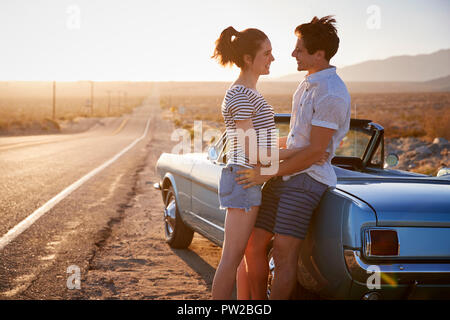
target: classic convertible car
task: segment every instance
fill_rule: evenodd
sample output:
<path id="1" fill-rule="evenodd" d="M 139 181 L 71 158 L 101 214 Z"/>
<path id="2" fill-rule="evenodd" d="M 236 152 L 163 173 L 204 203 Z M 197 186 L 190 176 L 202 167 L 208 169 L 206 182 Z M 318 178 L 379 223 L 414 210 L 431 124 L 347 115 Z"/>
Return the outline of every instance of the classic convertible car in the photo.
<path id="1" fill-rule="evenodd" d="M 394 155 L 385 156 L 383 127 L 369 120 L 352 119 L 349 132 L 338 149 L 332 161 L 338 180 L 337 186 L 327 190 L 313 216 L 308 234 L 303 244 L 298 262 L 297 280 L 300 291 L 313 293 L 321 298 L 334 299 L 446 299 L 450 298 L 450 173 L 435 177 L 391 169 L 399 159 Z M 161 190 L 164 203 L 164 220 L 166 239 L 169 245 L 176 248 L 187 248 L 192 240 L 193 232 L 197 232 L 221 247 L 223 241 L 225 212 L 219 208 L 217 185 L 220 172 L 225 165 L 227 145 L 225 133 L 205 153 L 177 154 L 162 153 L 156 166 L 160 181 L 154 186 Z M 275 120 L 281 135 L 286 135 L 289 129 L 290 114 L 277 114 Z M 269 261 L 273 273 L 273 259 Z"/>

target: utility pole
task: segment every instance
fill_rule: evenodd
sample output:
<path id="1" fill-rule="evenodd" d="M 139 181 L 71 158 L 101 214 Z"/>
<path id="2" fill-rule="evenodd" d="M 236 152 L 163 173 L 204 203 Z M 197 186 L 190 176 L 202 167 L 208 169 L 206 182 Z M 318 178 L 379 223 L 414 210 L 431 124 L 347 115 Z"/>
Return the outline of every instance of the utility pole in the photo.
<path id="1" fill-rule="evenodd" d="M 53 106 L 52 119 L 55 120 L 56 120 L 56 81 L 53 81 Z"/>
<path id="2" fill-rule="evenodd" d="M 110 115 L 111 103 L 111 91 L 109 90 L 107 91 L 108 95 L 108 110 L 107 114 L 109 118 Z"/>
<path id="3" fill-rule="evenodd" d="M 93 116 L 94 112 L 94 83 L 95 82 L 91 81 L 91 116 Z"/>
<path id="4" fill-rule="evenodd" d="M 119 97 L 119 106 L 118 111 L 119 109 L 119 115 L 123 114 L 122 113 L 122 108 L 121 103 L 122 105 L 121 96 L 120 96 L 122 93 L 123 92 L 119 90 L 118 92 L 117 90 Z"/>

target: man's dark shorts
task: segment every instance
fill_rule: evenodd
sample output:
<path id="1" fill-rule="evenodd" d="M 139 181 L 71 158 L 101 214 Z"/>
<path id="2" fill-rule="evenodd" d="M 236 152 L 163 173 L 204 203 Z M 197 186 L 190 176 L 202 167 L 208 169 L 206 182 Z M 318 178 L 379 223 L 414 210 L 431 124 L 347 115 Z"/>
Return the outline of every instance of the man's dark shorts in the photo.
<path id="1" fill-rule="evenodd" d="M 263 229 L 272 233 L 292 236 L 301 239 L 305 239 L 312 214 L 317 207 L 323 194 L 327 190 L 328 186 L 317 181 L 305 173 L 301 173 L 292 177 L 286 181 L 279 177 L 269 180 L 264 186 L 262 192 L 262 202 L 259 211 L 255 227 Z"/>

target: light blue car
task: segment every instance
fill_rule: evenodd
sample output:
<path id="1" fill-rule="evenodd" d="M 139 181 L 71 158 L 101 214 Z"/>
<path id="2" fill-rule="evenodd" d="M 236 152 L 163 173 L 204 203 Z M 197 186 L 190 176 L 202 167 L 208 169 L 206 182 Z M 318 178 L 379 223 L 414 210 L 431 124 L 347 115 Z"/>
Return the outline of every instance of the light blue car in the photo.
<path id="1" fill-rule="evenodd" d="M 332 163 L 338 178 L 337 186 L 326 191 L 314 215 L 300 254 L 297 276 L 298 284 L 297 297 L 308 297 L 336 299 L 450 299 L 450 174 L 444 170 L 443 175 L 436 177 L 390 169 L 388 165 L 395 166 L 399 159 L 393 154 L 385 158 L 384 129 L 379 125 L 368 120 L 352 119 L 349 132 L 338 149 Z M 226 162 L 227 139 L 224 133 L 220 140 L 210 147 L 208 153 L 194 153 L 182 155 L 163 153 L 155 166 L 161 181 L 154 186 L 161 190 L 164 203 L 164 223 L 167 243 L 173 248 L 187 248 L 192 241 L 193 233 L 197 232 L 221 247 L 223 240 L 225 211 L 220 209 L 217 188 L 219 174 Z M 277 114 L 275 119 L 281 135 L 286 135 L 289 129 L 290 114 Z M 273 275 L 274 266 L 270 248 L 268 248 L 271 271 L 270 280 Z"/>

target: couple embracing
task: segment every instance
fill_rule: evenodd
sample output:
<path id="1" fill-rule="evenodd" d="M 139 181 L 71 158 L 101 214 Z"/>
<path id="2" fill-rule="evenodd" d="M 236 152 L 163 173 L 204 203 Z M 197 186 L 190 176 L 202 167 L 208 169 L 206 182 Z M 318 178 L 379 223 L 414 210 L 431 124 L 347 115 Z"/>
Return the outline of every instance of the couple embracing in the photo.
<path id="1" fill-rule="evenodd" d="M 297 61 L 299 71 L 308 71 L 307 75 L 298 87 L 293 97 L 289 136 L 277 138 L 273 110 L 256 88 L 259 76 L 269 74 L 270 65 L 274 60 L 270 41 L 264 33 L 257 29 L 249 29 L 239 32 L 232 27 L 225 29 L 217 40 L 214 56 L 222 66 L 235 64 L 241 71 L 238 78 L 227 91 L 222 106 L 222 110 L 230 146 L 227 156 L 227 164 L 222 171 L 219 183 L 219 198 L 221 207 L 226 208 L 225 231 L 221 260 L 215 274 L 212 289 L 212 299 L 230 299 L 236 281 L 238 299 L 266 299 L 269 268 L 267 254 L 267 248 L 273 237 L 273 253 L 275 264 L 275 274 L 270 295 L 270 299 L 289 299 L 295 287 L 298 254 L 307 232 L 311 217 L 325 191 L 336 184 L 336 175 L 330 163 L 336 149 L 348 131 L 350 122 L 350 97 L 345 85 L 336 73 L 336 68 L 330 65 L 330 60 L 337 52 L 339 41 L 332 16 L 320 18 L 314 17 L 311 22 L 299 25 L 294 31 L 297 38 L 292 55 Z M 241 133 L 255 132 L 256 139 L 250 139 Z"/>

